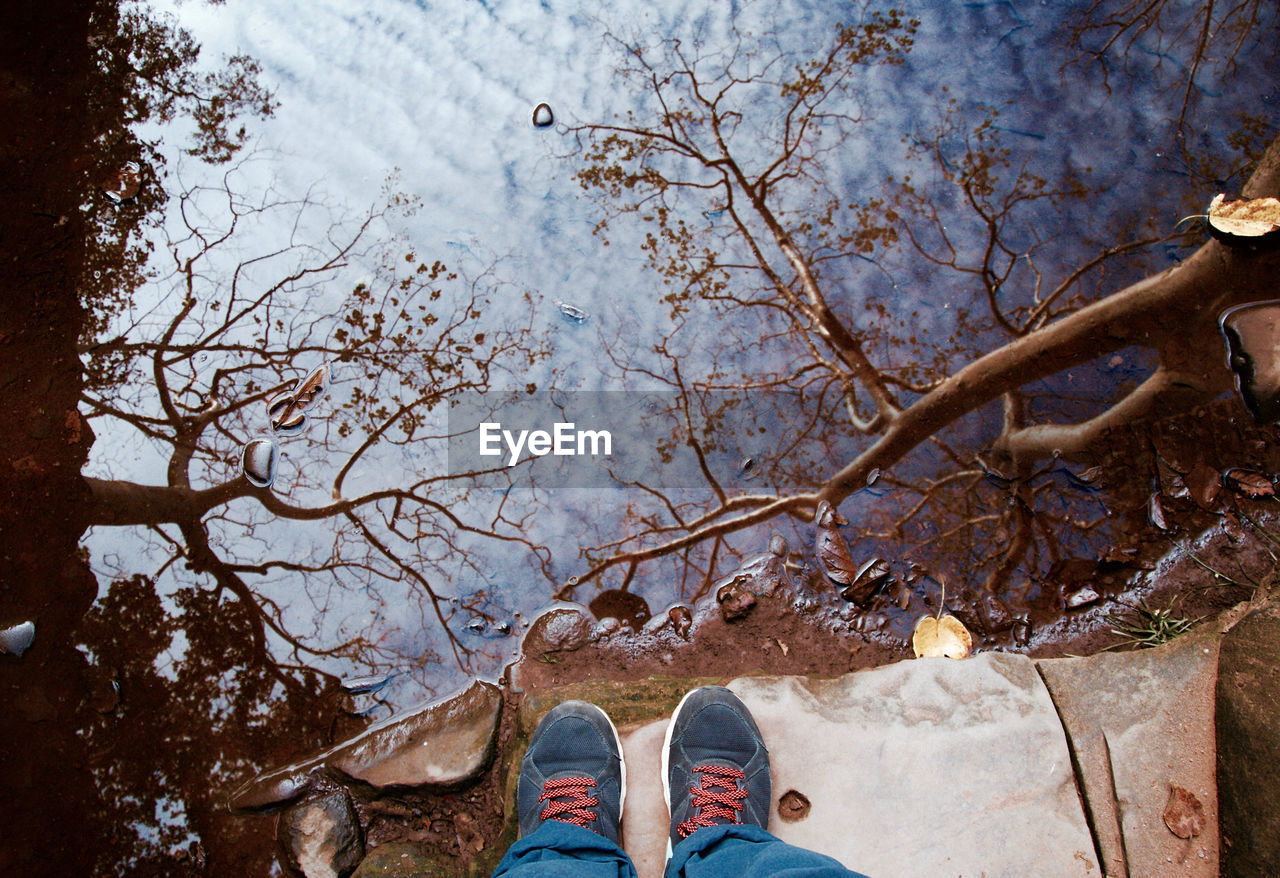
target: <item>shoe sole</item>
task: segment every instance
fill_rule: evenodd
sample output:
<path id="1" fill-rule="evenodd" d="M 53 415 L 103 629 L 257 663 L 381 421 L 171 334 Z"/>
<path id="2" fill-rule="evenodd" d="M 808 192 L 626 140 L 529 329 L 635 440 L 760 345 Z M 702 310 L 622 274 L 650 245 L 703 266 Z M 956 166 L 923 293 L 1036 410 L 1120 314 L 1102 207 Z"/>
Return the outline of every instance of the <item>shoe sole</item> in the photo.
<path id="1" fill-rule="evenodd" d="M 669 772 L 669 754 L 672 736 L 676 719 L 688 698 L 698 690 L 694 689 L 685 694 L 673 712 L 665 733 L 662 751 L 661 767 L 664 796 L 668 811 L 668 823 L 670 823 L 671 815 L 671 796 Z M 670 827 L 668 824 L 666 855 L 666 862 L 671 859 L 673 851 L 671 839 Z"/>

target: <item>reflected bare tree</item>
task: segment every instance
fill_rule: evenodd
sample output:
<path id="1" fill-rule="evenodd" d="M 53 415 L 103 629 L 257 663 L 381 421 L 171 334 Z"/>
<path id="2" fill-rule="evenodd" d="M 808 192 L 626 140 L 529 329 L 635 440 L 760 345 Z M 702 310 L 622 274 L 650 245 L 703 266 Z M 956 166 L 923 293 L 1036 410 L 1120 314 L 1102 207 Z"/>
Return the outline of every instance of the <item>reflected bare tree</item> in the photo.
<path id="1" fill-rule="evenodd" d="M 776 491 L 726 491 L 712 483 L 710 501 L 660 502 L 655 514 L 632 514 L 627 534 L 585 553 L 589 569 L 560 591 L 560 595 L 616 566 L 629 570 L 659 557 L 714 553 L 727 536 L 785 515 L 808 519 L 822 500 L 836 505 L 909 457 L 917 461 L 899 474 L 899 485 L 921 501 L 887 527 L 898 532 L 927 506 L 948 521 L 989 590 L 1006 581 L 1038 543 L 1053 558 L 1058 525 L 1069 522 L 1086 532 L 1095 525 L 1072 509 L 1050 514 L 1043 500 L 1058 460 L 1091 463 L 1104 436 L 1137 420 L 1187 411 L 1233 387 L 1217 338 L 1217 315 L 1232 305 L 1268 296 L 1277 257 L 1207 242 L 1167 271 L 1150 268 L 1155 247 L 1192 243 L 1187 234 L 1138 220 L 1137 210 L 1085 235 L 1039 233 L 1045 213 L 1067 223 L 1091 191 L 1070 171 L 1017 156 L 1002 142 L 997 109 L 962 107 L 944 95 L 937 127 L 907 139 L 920 171 L 864 197 L 850 197 L 837 159 L 868 120 L 862 103 L 873 68 L 902 63 L 918 24 L 892 9 L 842 28 L 813 60 L 792 66 L 764 40 L 737 33 L 728 48 L 708 49 L 671 40 L 652 48 L 618 39 L 619 75 L 635 84 L 645 110 L 577 128 L 584 166 L 577 177 L 605 211 L 599 230 L 607 234 L 625 220 L 641 224 L 645 257 L 664 281 L 672 329 L 656 351 L 659 365 L 623 366 L 695 393 L 784 387 L 842 403 L 842 415 L 825 426 L 824 453 L 807 457 L 805 476 Z M 1137 386 L 1117 388 L 1109 404 L 1044 424 L 1035 384 L 1126 348 L 1146 349 L 1154 366 Z M 887 300 L 878 276 L 885 254 L 906 245 L 913 282 L 952 314 L 945 321 Z M 1242 189 L 1246 198 L 1280 194 L 1280 146 L 1273 140 Z M 963 418 L 991 404 L 1001 408 L 994 437 Z M 694 313 L 718 327 L 712 339 L 689 340 Z M 1206 204 L 1215 191 L 1178 192 L 1170 201 Z M 999 484 L 974 506 L 972 486 Z M 690 364 L 704 360 L 712 367 L 694 376 Z"/>
<path id="2" fill-rule="evenodd" d="M 410 627 L 439 625 L 459 669 L 470 669 L 470 651 L 453 631 L 455 611 L 438 585 L 477 563 L 463 546 L 463 540 L 481 536 L 516 544 L 542 565 L 547 554 L 522 534 L 522 516 L 501 505 L 491 513 L 464 512 L 469 474 L 446 471 L 447 401 L 454 395 L 512 381 L 544 355 L 531 335 L 531 309 L 489 309 L 491 296 L 519 297 L 490 276 L 463 279 L 438 262 L 427 263 L 389 233 L 388 214 L 414 210 L 411 199 L 389 193 L 385 205 L 349 221 L 315 195 L 288 200 L 268 188 L 252 199 L 243 194 L 252 159 L 230 167 L 220 187 L 189 187 L 173 197 L 175 220 L 152 263 L 168 266 L 119 317 L 109 338 L 87 348 L 89 377 L 82 404 L 107 451 L 89 483 L 91 526 L 147 528 L 164 559 L 151 575 L 181 563 L 250 610 L 257 649 L 281 674 L 324 658 L 356 659 L 377 667 L 429 659 L 365 637 L 370 608 L 405 610 L 389 590 L 404 594 L 423 611 Z M 241 449 L 254 437 L 271 435 L 268 403 L 321 363 L 330 365 L 328 402 L 299 436 L 275 438 L 286 454 L 273 487 L 257 487 L 240 474 Z M 119 450 L 140 444 L 165 472 L 158 484 L 125 479 Z M 304 523 L 325 523 L 329 536 L 299 541 L 289 530 Z M 366 279 L 340 290 L 346 270 L 365 264 L 377 266 Z M 358 614 L 343 594 L 362 591 Z M 270 239 L 281 228 L 288 230 L 284 241 Z"/>

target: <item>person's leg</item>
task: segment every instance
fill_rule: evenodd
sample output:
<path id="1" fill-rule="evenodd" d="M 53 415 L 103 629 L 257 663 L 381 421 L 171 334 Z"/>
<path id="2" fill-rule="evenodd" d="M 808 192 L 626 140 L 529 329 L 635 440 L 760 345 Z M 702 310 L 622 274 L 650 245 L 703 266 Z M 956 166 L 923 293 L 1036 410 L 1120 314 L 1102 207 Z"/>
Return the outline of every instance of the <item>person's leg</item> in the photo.
<path id="1" fill-rule="evenodd" d="M 771 786 L 767 748 L 747 707 L 730 691 L 722 687 L 702 687 L 687 694 L 673 715 L 663 752 L 663 782 L 670 814 L 669 855 L 666 878 L 764 878 L 771 875 L 786 878 L 863 878 L 829 857 L 787 844 L 766 832 L 771 802 Z"/>
<path id="2" fill-rule="evenodd" d="M 619 736 L 602 709 L 582 701 L 569 701 L 559 705 L 546 715 L 533 734 L 521 764 L 516 800 L 520 837 L 508 850 L 494 873 L 494 878 L 540 878 L 544 876 L 565 876 L 569 878 L 635 878 L 634 866 L 619 845 L 622 812 L 625 799 L 625 773 Z"/>
<path id="3" fill-rule="evenodd" d="M 634 867 L 624 851 L 615 843 L 597 833 L 566 822 L 548 820 L 530 835 L 522 837 L 510 847 L 496 869 L 493 878 L 549 878 L 553 876 L 568 878 L 636 878 Z"/>
<path id="4" fill-rule="evenodd" d="M 702 828 L 675 847 L 665 873 L 668 878 L 867 878 L 860 873 L 853 872 L 831 857 L 785 843 L 760 827 L 743 824 Z"/>

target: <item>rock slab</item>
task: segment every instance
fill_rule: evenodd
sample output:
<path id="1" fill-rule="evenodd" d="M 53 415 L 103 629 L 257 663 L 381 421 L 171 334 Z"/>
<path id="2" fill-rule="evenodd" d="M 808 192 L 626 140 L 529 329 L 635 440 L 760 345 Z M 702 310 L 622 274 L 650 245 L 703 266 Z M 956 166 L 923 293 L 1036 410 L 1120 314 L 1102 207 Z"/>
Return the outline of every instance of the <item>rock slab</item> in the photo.
<path id="1" fill-rule="evenodd" d="M 254 778 L 231 795 L 230 806 L 239 811 L 262 810 L 298 797 L 312 784 L 312 775 L 321 772 L 343 776 L 377 787 L 420 787 L 447 788 L 461 784 L 481 772 L 491 761 L 503 702 L 501 690 L 491 683 L 476 680 L 465 691 L 377 723 L 357 736 L 307 760 Z"/>
<path id="2" fill-rule="evenodd" d="M 1201 634 L 1184 636 L 1157 648 L 1119 653 L 1102 653 L 1084 658 L 1044 660 L 1037 663 L 1070 739 L 1081 778 L 1081 785 L 1108 875 L 1218 876 L 1217 785 L 1215 775 L 1214 691 L 1219 643 L 1216 632 L 1207 629 Z M 1193 838 L 1178 838 L 1164 820 L 1174 785 L 1192 794 L 1203 808 L 1204 826 Z"/>
<path id="3" fill-rule="evenodd" d="M 1073 777 L 1066 741 L 1054 707 L 1030 658 L 990 652 L 964 660 L 920 659 L 825 680 L 790 677 L 739 678 L 728 684 L 752 710 L 770 750 L 775 799 L 793 790 L 812 804 L 806 817 L 789 822 L 780 819 L 774 802 L 769 830 L 788 842 L 825 853 L 866 874 L 905 876 L 971 875 L 1002 876 L 1098 876 L 1102 875 Z M 665 810 L 657 765 L 667 719 L 623 730 L 629 782 L 624 840 L 642 878 L 660 876 L 665 854 Z"/>
<path id="4" fill-rule="evenodd" d="M 1224 636 L 1221 647 L 1217 693 L 1217 759 L 1223 851 L 1222 875 L 1232 878 L 1276 873 L 1280 866 L 1280 722 L 1280 607 L 1272 606 L 1251 613 Z"/>

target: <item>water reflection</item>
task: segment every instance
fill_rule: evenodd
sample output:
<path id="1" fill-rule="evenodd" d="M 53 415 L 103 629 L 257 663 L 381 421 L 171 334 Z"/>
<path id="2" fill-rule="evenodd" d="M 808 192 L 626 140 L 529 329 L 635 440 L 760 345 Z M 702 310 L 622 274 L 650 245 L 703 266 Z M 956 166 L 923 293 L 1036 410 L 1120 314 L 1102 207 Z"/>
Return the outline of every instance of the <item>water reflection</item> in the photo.
<path id="1" fill-rule="evenodd" d="M 1052 42 L 1064 13 L 970 3 L 960 15 L 878 13 L 870 30 L 834 27 L 859 11 L 845 5 L 799 15 L 707 9 L 696 63 L 680 54 L 683 23 L 623 39 L 638 23 L 617 22 L 602 65 L 574 54 L 541 60 L 575 83 L 506 81 L 502 54 L 515 20 L 429 22 L 405 4 L 403 39 L 322 8 L 313 19 L 269 6 L 265 33 L 326 33 L 326 45 L 363 46 L 315 66 L 310 50 L 268 58 L 269 70 L 310 67 L 285 96 L 300 108 L 278 140 L 315 143 L 315 157 L 257 156 L 204 174 L 188 167 L 166 179 L 175 207 L 153 238 L 162 270 L 141 293 L 104 305 L 83 406 L 99 439 L 90 465 L 89 546 L 99 571 L 120 573 L 88 621 L 84 644 L 119 696 L 89 727 L 99 785 L 120 824 L 155 828 L 129 843 L 129 856 L 160 864 L 169 850 L 228 837 L 207 786 L 234 783 L 285 751 L 290 758 L 363 718 L 410 704 L 471 674 L 494 675 L 516 647 L 519 621 L 561 588 L 637 629 L 656 616 L 688 633 L 691 601 L 714 592 L 733 614 L 794 577 L 799 607 L 839 607 L 856 630 L 898 633 L 936 588 L 902 571 L 918 564 L 957 586 L 951 601 L 975 631 L 1027 641 L 1033 613 L 1079 608 L 1083 589 L 1062 591 L 1065 559 L 1095 560 L 1156 538 L 1140 521 L 1150 502 L 1162 531 L 1197 513 L 1192 495 L 1162 481 L 1142 416 L 1188 416 L 1191 406 L 1150 409 L 1131 419 L 1123 407 L 1158 359 L 1119 322 L 1054 348 L 1025 341 L 1198 245 L 1151 218 L 1196 198 L 1199 179 L 1236 174 L 1230 97 L 1209 108 L 1160 97 L 1176 75 L 1137 58 L 1126 88 L 1101 89 L 1084 63 L 1057 79 L 1074 50 Z M 638 438 L 659 464 L 688 453 L 701 465 L 697 483 L 562 491 L 534 478 L 479 492 L 477 473 L 448 466 L 449 402 L 464 393 L 565 391 L 585 383 L 603 389 L 659 388 L 671 395 Z M 566 158 L 495 130 L 491 119 L 524 120 L 533 86 L 556 97 L 578 152 Z M 555 299 L 558 314 L 581 331 L 554 333 L 532 303 L 584 276 L 616 293 L 584 308 Z M 488 119 L 454 140 L 401 136 L 380 118 L 348 119 L 368 106 L 390 119 Z M 594 19 L 546 12 L 544 46 L 599 45 Z M 340 179 L 335 188 L 383 177 L 393 163 L 411 169 L 378 194 L 351 192 L 357 214 L 298 174 Z M 1206 133 L 1165 162 L 1146 143 L 1168 140 L 1157 116 L 1194 118 Z M 1274 50 L 1251 42 L 1256 64 L 1239 64 L 1232 93 L 1247 97 L 1275 71 Z M 115 749 L 142 732 L 168 745 L 155 776 Z M 261 431 L 263 413 L 307 465 L 295 467 Z M 1013 361 L 947 383 L 993 350 Z M 396 82 L 440 82 L 441 97 L 398 92 Z M 1094 96 L 1087 112 L 1056 99 L 1059 87 Z M 1223 446 L 1223 461 L 1262 468 L 1262 457 Z M 438 39 L 465 47 L 429 69 Z M 369 98 L 347 102 L 331 67 Z M 697 83 L 725 89 L 726 102 L 708 106 Z M 294 386 L 295 363 L 325 362 Z M 549 105 L 537 105 L 533 125 L 555 124 Z M 774 530 L 788 538 L 768 553 L 757 552 Z M 156 802 L 177 801 L 169 821 L 156 818 Z M 459 69 L 478 72 L 479 89 L 456 79 Z M 414 74 L 384 75 L 395 58 Z M 307 424 L 322 396 L 327 414 Z"/>

